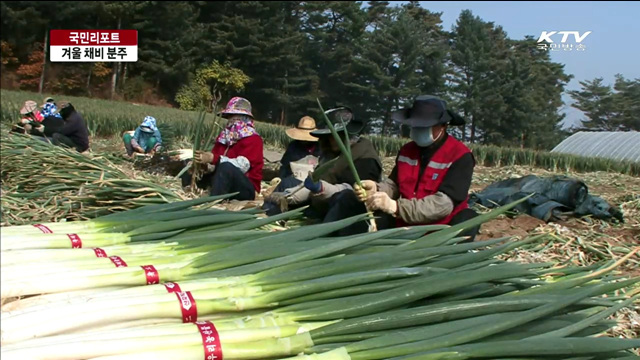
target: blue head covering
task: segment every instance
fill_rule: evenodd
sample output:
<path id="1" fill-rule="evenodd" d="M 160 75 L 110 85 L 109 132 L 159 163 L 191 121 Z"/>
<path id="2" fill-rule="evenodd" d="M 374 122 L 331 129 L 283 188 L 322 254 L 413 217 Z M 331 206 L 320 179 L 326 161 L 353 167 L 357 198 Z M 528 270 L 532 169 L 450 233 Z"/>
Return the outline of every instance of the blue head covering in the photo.
<path id="1" fill-rule="evenodd" d="M 144 120 L 141 125 L 141 127 L 146 127 L 150 129 L 151 131 L 149 132 L 154 132 L 158 130 L 156 123 L 156 119 L 154 117 L 150 116 L 146 116 L 144 119 Z"/>
<path id="2" fill-rule="evenodd" d="M 55 104 L 51 102 L 48 102 L 43 105 L 43 110 L 42 108 L 41 113 L 45 118 L 50 116 L 54 116 L 60 118 L 62 118 L 60 114 L 57 112 L 57 108 Z"/>

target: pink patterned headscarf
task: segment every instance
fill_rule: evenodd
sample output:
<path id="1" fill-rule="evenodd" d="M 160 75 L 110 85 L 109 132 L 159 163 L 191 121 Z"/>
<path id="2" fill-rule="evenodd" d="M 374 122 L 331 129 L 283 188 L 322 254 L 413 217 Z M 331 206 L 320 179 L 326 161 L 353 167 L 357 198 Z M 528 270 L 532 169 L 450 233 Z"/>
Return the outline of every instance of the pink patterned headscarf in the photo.
<path id="1" fill-rule="evenodd" d="M 257 134 L 254 124 L 253 120 L 247 116 L 246 116 L 244 120 L 238 120 L 231 123 L 227 125 L 225 129 L 221 132 L 217 139 L 218 142 L 225 145 L 232 146 L 240 140 L 247 137 Z"/>

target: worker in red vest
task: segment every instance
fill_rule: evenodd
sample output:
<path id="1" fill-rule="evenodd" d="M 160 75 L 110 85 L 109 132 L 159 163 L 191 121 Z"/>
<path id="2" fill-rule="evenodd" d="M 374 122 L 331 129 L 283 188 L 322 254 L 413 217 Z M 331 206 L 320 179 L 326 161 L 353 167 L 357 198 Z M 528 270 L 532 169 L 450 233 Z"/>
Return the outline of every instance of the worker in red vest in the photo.
<path id="1" fill-rule="evenodd" d="M 475 217 L 477 213 L 468 207 L 468 194 L 472 179 L 475 160 L 469 148 L 446 132 L 448 125 L 464 125 L 464 119 L 446 108 L 446 101 L 430 95 L 423 95 L 416 98 L 410 108 L 400 109 L 392 114 L 393 120 L 411 128 L 410 135 L 412 140 L 401 148 L 390 176 L 380 183 L 367 180 L 362 182 L 363 187 L 354 184 L 354 190 L 361 201 L 366 203 L 367 208 L 382 215 L 385 219 L 379 223 L 389 226 L 411 226 L 433 224 L 443 224 L 454 225 Z M 479 227 L 464 230 L 461 236 L 469 236 L 468 241 L 474 241 Z"/>

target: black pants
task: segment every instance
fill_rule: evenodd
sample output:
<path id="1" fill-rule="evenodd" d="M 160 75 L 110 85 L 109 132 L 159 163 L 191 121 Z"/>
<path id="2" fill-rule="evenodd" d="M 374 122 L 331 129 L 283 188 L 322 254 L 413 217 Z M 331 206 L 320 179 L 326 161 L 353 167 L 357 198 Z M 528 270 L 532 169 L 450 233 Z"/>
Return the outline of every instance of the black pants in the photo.
<path id="1" fill-rule="evenodd" d="M 324 217 L 323 222 L 331 222 L 366 213 L 366 206 L 360 201 L 352 190 L 345 190 L 334 195 L 330 200 L 328 213 Z M 336 232 L 333 236 L 347 236 L 367 232 L 368 228 L 368 224 L 365 220 L 351 225 Z M 376 225 L 379 230 L 392 228 L 396 226 L 396 221 L 394 217 L 386 213 L 379 211 L 375 211 L 373 216 L 376 216 Z M 453 217 L 448 225 L 452 226 L 474 218 L 478 215 L 473 209 L 465 209 Z M 458 236 L 463 237 L 469 236 L 470 238 L 463 242 L 473 242 L 481 226 L 478 226 L 464 231 Z"/>
<path id="2" fill-rule="evenodd" d="M 332 196 L 329 202 L 328 212 L 324 215 L 323 222 L 326 223 L 341 220 L 350 217 L 367 213 L 364 203 L 359 200 L 353 190 L 344 190 Z M 334 233 L 333 236 L 348 236 L 361 233 L 366 233 L 368 230 L 368 221 L 361 221 L 341 229 Z M 373 216 L 376 216 L 376 225 L 379 230 L 391 228 L 395 227 L 395 220 L 392 216 L 380 211 L 375 211 Z"/>
<path id="3" fill-rule="evenodd" d="M 255 200 L 255 188 L 247 176 L 239 169 L 230 163 L 224 162 L 217 165 L 214 172 L 204 174 L 201 179 L 196 182 L 197 187 L 203 189 L 209 189 L 209 196 L 223 195 L 238 192 L 238 194 L 230 198 L 241 201 L 248 200 Z M 191 185 L 192 176 L 187 171 L 181 178 L 183 187 Z"/>
<path id="4" fill-rule="evenodd" d="M 74 148 L 79 152 L 83 152 L 85 149 L 80 146 L 76 144 L 68 137 L 59 133 L 54 133 L 51 140 L 54 145 L 59 146 L 65 146 L 70 148 Z"/>

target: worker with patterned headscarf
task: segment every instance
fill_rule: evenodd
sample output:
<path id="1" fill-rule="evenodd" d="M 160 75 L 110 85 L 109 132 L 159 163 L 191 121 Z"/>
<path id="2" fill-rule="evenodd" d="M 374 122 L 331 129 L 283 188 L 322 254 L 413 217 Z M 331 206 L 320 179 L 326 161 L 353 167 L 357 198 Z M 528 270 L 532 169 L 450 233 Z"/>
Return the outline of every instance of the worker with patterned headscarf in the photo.
<path id="1" fill-rule="evenodd" d="M 123 137 L 124 144 L 127 151 L 127 156 L 133 156 L 133 152 L 137 153 L 153 155 L 155 152 L 159 151 L 162 145 L 162 141 L 161 134 L 157 126 L 156 119 L 151 116 L 146 116 L 140 126 L 137 127 L 135 131 L 126 132 Z"/>
<path id="2" fill-rule="evenodd" d="M 247 99 L 240 97 L 234 97 L 228 103 L 224 110 L 216 114 L 228 120 L 226 126 L 217 137 L 215 145 L 211 151 L 196 151 L 193 160 L 196 164 L 206 165 L 209 170 L 196 184 L 201 189 L 209 188 L 209 194 L 213 196 L 234 193 L 239 193 L 230 199 L 239 200 L 254 200 L 261 190 L 262 172 L 264 164 L 263 151 L 263 140 L 255 128 L 251 104 Z M 191 174 L 185 173 L 182 178 L 183 187 L 189 186 L 191 182 Z"/>
<path id="3" fill-rule="evenodd" d="M 44 99 L 44 102 L 41 110 L 40 112 L 44 119 L 45 118 L 52 116 L 57 118 L 62 119 L 62 116 L 58 113 L 57 108 L 57 104 L 56 106 L 55 101 L 52 97 L 48 97 Z"/>

